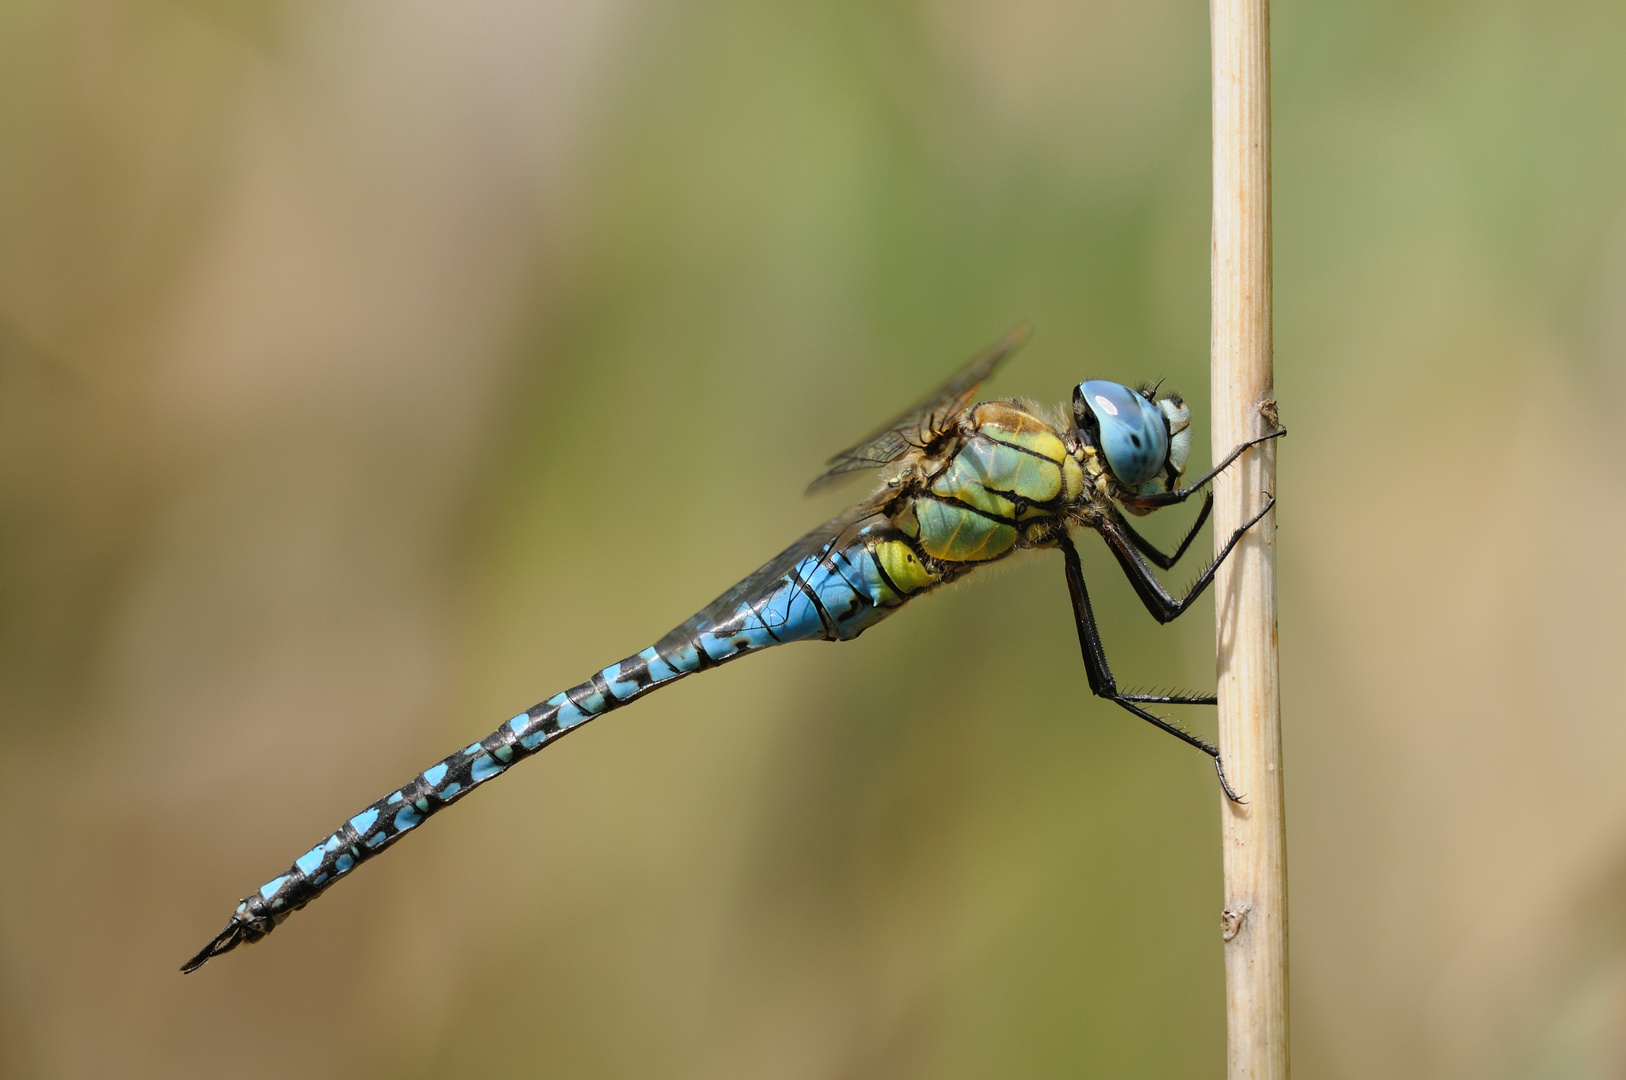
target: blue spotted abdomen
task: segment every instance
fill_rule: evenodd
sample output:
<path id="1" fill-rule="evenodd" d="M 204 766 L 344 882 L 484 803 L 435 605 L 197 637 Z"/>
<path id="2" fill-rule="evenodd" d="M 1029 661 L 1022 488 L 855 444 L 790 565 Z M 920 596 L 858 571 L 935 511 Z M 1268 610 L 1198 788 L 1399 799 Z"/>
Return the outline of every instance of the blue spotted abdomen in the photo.
<path id="1" fill-rule="evenodd" d="M 849 640 L 897 609 L 913 595 L 937 583 L 941 576 L 929 569 L 914 543 L 878 512 L 813 532 L 653 645 L 516 716 L 483 739 L 446 758 L 353 817 L 240 904 L 226 929 L 182 970 L 190 970 L 240 943 L 258 941 L 290 914 L 441 809 L 569 731 L 656 688 L 762 648 L 807 639 Z"/>

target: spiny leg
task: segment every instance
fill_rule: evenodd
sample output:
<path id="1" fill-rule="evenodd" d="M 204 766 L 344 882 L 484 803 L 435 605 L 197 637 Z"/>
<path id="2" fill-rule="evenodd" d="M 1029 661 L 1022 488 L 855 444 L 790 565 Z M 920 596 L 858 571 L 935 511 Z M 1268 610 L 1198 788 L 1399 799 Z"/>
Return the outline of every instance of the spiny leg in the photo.
<path id="1" fill-rule="evenodd" d="M 1121 522 L 1101 520 L 1093 526 L 1104 538 L 1149 613 L 1161 623 L 1165 624 L 1180 616 L 1197 600 L 1212 582 L 1218 568 L 1247 531 L 1264 517 L 1274 506 L 1274 496 L 1267 496 L 1265 506 L 1234 532 L 1216 557 L 1197 578 L 1183 598 L 1176 599 L 1153 573 Z"/>
<path id="2" fill-rule="evenodd" d="M 1141 701 L 1180 704 L 1214 704 L 1215 698 L 1190 695 L 1141 695 L 1120 693 L 1110 670 L 1088 596 L 1078 553 L 1069 536 L 1063 534 L 1057 541 L 1063 552 L 1066 577 L 1088 681 L 1094 695 L 1114 702 L 1132 714 L 1207 754 L 1213 759 L 1219 780 L 1227 797 L 1234 802 L 1243 801 L 1230 786 L 1217 748 L 1165 719 L 1142 708 L 1136 703 Z"/>
<path id="3" fill-rule="evenodd" d="M 1126 505 L 1150 509 L 1181 503 L 1206 486 L 1216 476 L 1227 468 L 1247 449 L 1263 442 L 1286 435 L 1288 430 L 1284 427 L 1244 442 L 1235 448 L 1220 462 L 1201 477 L 1187 486 L 1173 491 L 1147 494 L 1126 494 L 1118 496 L 1119 500 Z"/>
<path id="4" fill-rule="evenodd" d="M 1171 569 L 1183 556 L 1210 515 L 1213 504 L 1213 495 L 1211 491 L 1206 493 L 1203 507 L 1196 520 L 1172 555 L 1165 555 L 1148 540 L 1143 537 L 1125 521 L 1119 523 L 1129 539 L 1140 552 L 1161 569 L 1166 570 Z"/>

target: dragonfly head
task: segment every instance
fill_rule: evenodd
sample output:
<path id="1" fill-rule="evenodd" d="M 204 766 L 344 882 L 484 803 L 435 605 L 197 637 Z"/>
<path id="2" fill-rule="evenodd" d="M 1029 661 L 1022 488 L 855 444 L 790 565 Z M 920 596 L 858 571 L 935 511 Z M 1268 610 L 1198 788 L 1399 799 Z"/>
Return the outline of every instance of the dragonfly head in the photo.
<path id="1" fill-rule="evenodd" d="M 1134 389 L 1108 381 L 1092 379 L 1075 387 L 1073 406 L 1075 422 L 1089 444 L 1099 449 L 1111 473 L 1123 486 L 1142 493 L 1150 493 L 1169 486 L 1183 473 L 1191 446 L 1190 409 L 1176 393 L 1156 398 L 1155 388 Z"/>

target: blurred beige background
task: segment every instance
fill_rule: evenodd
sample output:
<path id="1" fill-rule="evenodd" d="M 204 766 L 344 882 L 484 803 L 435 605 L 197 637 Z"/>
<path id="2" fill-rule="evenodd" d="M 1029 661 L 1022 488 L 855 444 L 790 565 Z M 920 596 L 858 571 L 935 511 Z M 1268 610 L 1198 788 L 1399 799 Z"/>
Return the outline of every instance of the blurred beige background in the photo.
<path id="1" fill-rule="evenodd" d="M 1204 759 L 1088 696 L 1055 556 L 980 574 L 840 648 L 797 646 L 684 683 L 561 744 L 357 874 L 258 946 L 176 974 L 242 897 L 359 807 L 515 712 L 644 646 L 859 491 L 801 498 L 818 465 L 1020 318 L 1038 335 L 989 390 L 1061 401 L 1079 379 L 1162 377 L 1207 409 L 1207 24 L 1200 4 L 937 0 L 909 3 L 14 0 L 0 8 L 0 1066 L 4 1077 L 1202 1077 L 1223 1070 L 1217 789 Z M 1280 449 L 1281 630 L 1291 864 L 1294 1054 L 1299 1077 L 1626 1077 L 1626 710 L 1621 701 L 1626 493 L 1618 468 L 1626 346 L 1626 8 L 1615 2 L 1276 5 L 1277 382 L 1291 437 Z M 1098 544 L 1085 551 L 1115 669 L 1125 683 L 1212 685 L 1212 606 L 1167 629 L 1153 626 Z"/>

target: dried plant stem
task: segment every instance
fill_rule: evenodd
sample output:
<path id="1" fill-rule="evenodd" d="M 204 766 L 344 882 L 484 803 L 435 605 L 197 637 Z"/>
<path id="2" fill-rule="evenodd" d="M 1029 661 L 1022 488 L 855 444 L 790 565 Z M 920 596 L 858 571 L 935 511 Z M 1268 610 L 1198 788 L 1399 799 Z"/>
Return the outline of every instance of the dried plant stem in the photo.
<path id="1" fill-rule="evenodd" d="M 1229 1080 L 1284 1080 L 1288 1075 L 1286 864 L 1278 682 L 1274 515 L 1273 511 L 1237 547 L 1215 580 L 1218 641 L 1219 744 L 1229 778 L 1246 803 L 1223 801 L 1224 938 Z M 1211 0 L 1213 168 L 1211 379 L 1214 459 L 1273 427 L 1269 36 L 1268 0 Z M 1275 440 L 1250 451 L 1215 481 L 1215 538 L 1219 543 L 1261 506 L 1267 492 L 1275 491 Z"/>

